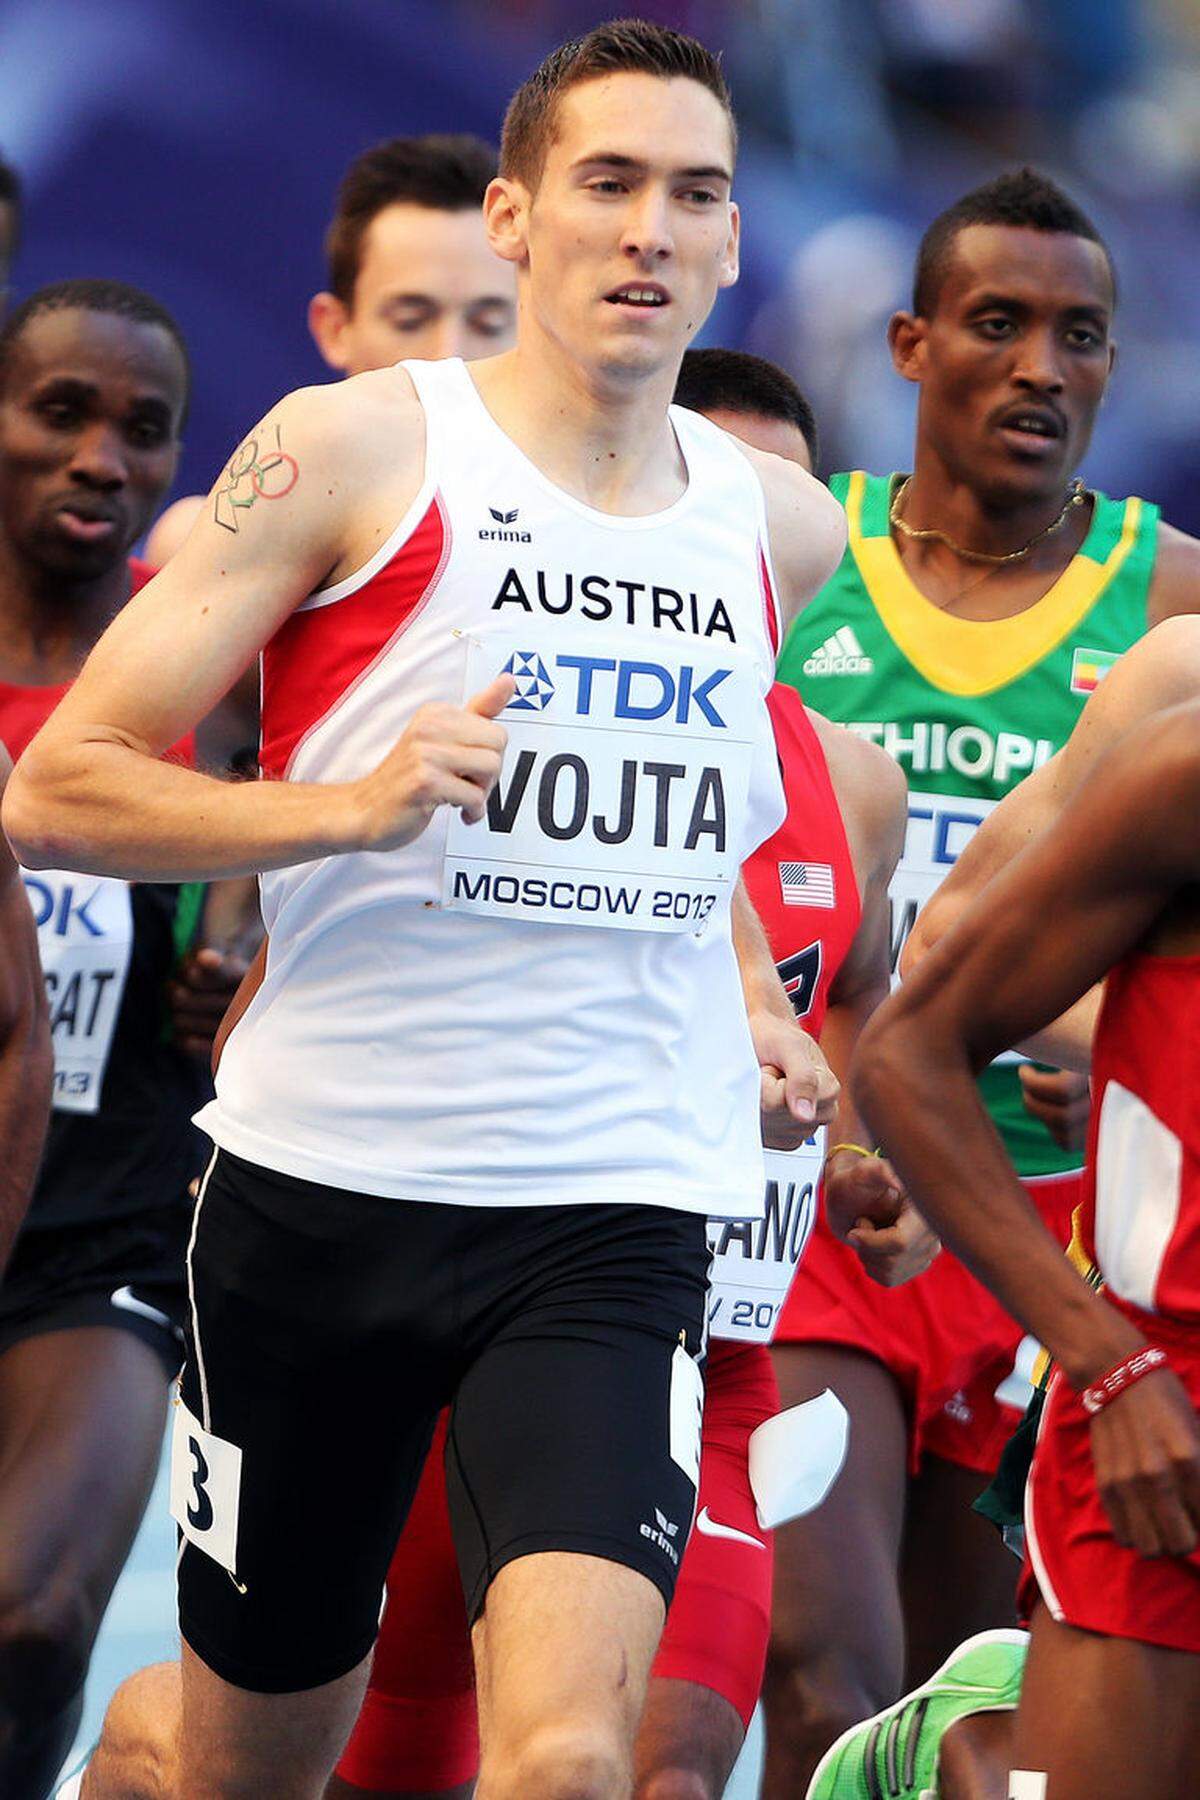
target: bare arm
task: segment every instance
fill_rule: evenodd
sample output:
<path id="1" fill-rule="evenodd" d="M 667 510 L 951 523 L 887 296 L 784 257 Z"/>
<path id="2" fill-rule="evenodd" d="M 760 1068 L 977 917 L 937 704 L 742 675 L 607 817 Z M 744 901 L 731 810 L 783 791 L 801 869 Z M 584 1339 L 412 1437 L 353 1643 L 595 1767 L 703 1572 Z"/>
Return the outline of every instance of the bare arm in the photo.
<path id="1" fill-rule="evenodd" d="M 240 448 L 210 495 L 209 509 L 167 567 L 119 614 L 93 651 L 81 675 L 21 759 L 5 798 L 4 825 L 25 862 L 156 880 L 208 878 L 276 868 L 343 851 L 390 848 L 419 836 L 439 804 L 452 804 L 478 818 L 498 772 L 505 734 L 492 718 L 511 695 L 511 679 L 493 684 L 471 707 L 422 707 L 379 768 L 358 781 L 329 784 L 225 782 L 157 759 L 219 701 L 294 607 L 316 587 L 359 568 L 420 487 L 424 428 L 415 397 L 390 373 L 289 396 Z M 257 454 L 263 475 L 246 485 Z"/>
<path id="2" fill-rule="evenodd" d="M 732 901 L 732 935 L 739 966 L 750 1030 L 760 1068 L 764 1143 L 776 1148 L 792 1149 L 809 1136 L 815 1124 L 825 1123 L 832 1115 L 839 1087 L 819 1047 L 799 1023 L 783 986 L 765 932 L 740 877 Z"/>
<path id="3" fill-rule="evenodd" d="M 1172 894 L 1200 877 L 1200 857 L 1191 828 L 1200 799 L 1200 765 L 1194 748 L 1200 711 L 1193 704 L 1140 726 L 1104 760 L 1052 827 L 987 888 L 970 911 L 877 1014 L 861 1040 L 854 1078 L 856 1097 L 924 1213 L 972 1270 L 1051 1352 L 1074 1387 L 1081 1388 L 1141 1346 L 1140 1334 L 1076 1274 L 1026 1198 L 978 1096 L 973 1077 L 1000 1047 L 1024 1038 L 1084 995 L 1122 955 L 1139 943 Z M 1200 1518 L 1200 1439 L 1193 1410 L 1172 1376 L 1154 1375 L 1115 1401 L 1092 1425 L 1097 1474 L 1117 1534 L 1147 1552 L 1191 1547 Z M 1176 1484 L 1165 1512 L 1146 1495 L 1166 1480 Z M 1179 1524 L 1180 1492 L 1193 1524 Z"/>
<path id="4" fill-rule="evenodd" d="M 887 1158 L 836 1147 L 840 1144 L 868 1147 L 867 1128 L 860 1116 L 847 1078 L 853 1055 L 865 1023 L 888 996 L 890 985 L 890 922 L 888 891 L 903 846 L 907 815 L 907 786 L 902 772 L 887 754 L 849 732 L 821 721 L 819 727 L 852 849 L 862 900 L 860 922 L 846 957 L 830 988 L 830 1002 L 821 1036 L 821 1046 L 842 1085 L 837 1115 L 830 1128 L 831 1150 L 824 1165 L 823 1202 L 831 1229 L 855 1249 L 871 1277 L 884 1286 L 894 1286 L 924 1271 L 938 1251 L 938 1240 L 915 1212 Z"/>
<path id="5" fill-rule="evenodd" d="M 822 483 L 795 464 L 731 438 L 752 463 L 760 479 L 766 500 L 771 556 L 779 583 L 778 599 L 784 631 L 834 573 L 846 548 L 847 528 L 844 511 Z"/>
<path id="6" fill-rule="evenodd" d="M 53 1059 L 44 987 L 33 918 L 16 863 L 0 835 L 0 1277 L 6 1267 L 32 1195 L 50 1113 L 53 1073 Z M 12 768 L 6 753 L 0 748 L 0 789 Z"/>
<path id="7" fill-rule="evenodd" d="M 1152 714 L 1200 695 L 1200 619 L 1178 618 L 1153 630 L 1121 658 L 1087 703 L 1067 744 L 1051 761 L 1025 779 L 985 819 L 937 892 L 917 917 L 901 958 L 901 973 L 907 980 L 926 954 L 945 934 L 992 878 L 1005 869 L 1020 852 L 1055 821 L 1066 802 L 1098 760 L 1129 729 Z M 1064 1049 L 1074 1040 L 1068 1033 Z"/>

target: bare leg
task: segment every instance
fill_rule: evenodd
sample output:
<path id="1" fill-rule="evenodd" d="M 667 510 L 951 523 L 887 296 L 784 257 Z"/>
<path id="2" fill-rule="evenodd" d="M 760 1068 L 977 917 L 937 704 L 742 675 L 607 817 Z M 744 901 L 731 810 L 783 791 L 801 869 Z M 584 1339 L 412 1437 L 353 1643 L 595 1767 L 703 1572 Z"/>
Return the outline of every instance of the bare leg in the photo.
<path id="1" fill-rule="evenodd" d="M 179 1737 L 178 1800 L 264 1800 L 321 1800 L 360 1707 L 370 1667 L 369 1656 L 347 1675 L 317 1688 L 289 1694 L 259 1694 L 236 1688 L 211 1672 L 185 1643 L 182 1662 L 182 1717 Z"/>
<path id="2" fill-rule="evenodd" d="M 9 1800 L 42 1800 L 70 1746 L 78 1720 L 84 1679 L 98 1628 L 153 1486 L 166 1412 L 167 1383 L 161 1361 L 144 1341 L 119 1328 L 95 1327 L 50 1332 L 19 1342 L 0 1359 L 0 1792 Z"/>
<path id="3" fill-rule="evenodd" d="M 176 1800 L 178 1785 L 178 1738 L 181 1709 L 181 1671 L 178 1662 L 151 1666 L 136 1673 L 120 1686 L 109 1703 L 98 1744 L 83 1778 L 80 1800 Z"/>
<path id="4" fill-rule="evenodd" d="M 483 1756 L 477 1800 L 625 1800 L 632 1788 L 634 1742 L 665 1612 L 659 1591 L 646 1577 L 619 1564 L 588 1555 L 554 1552 L 527 1556 L 504 1566 L 489 1587 L 485 1612 L 473 1631 Z"/>
<path id="5" fill-rule="evenodd" d="M 1200 1656 L 1079 1630 L 1055 1622 L 1041 1604 L 1034 1614 L 1030 1652 L 1015 1727 L 1012 1767 L 1046 1774 L 1046 1800 L 1180 1800 L 1196 1793 L 1200 1758 Z"/>
<path id="6" fill-rule="evenodd" d="M 884 1365 L 858 1352 L 827 1345 L 782 1344 L 772 1350 L 784 1408 L 831 1387 L 847 1407 L 852 1422 L 847 1462 L 827 1500 L 816 1512 L 777 1531 L 773 1630 L 763 1694 L 767 1725 L 767 1754 L 763 1800 L 794 1800 L 803 1793 L 822 1754 L 846 1728 L 886 1706 L 901 1693 L 904 1642 L 897 1569 L 905 1505 L 908 1429 L 901 1390 Z"/>
<path id="7" fill-rule="evenodd" d="M 926 1454 L 921 1472 L 910 1484 L 907 1521 L 901 1561 L 901 1579 L 907 1642 L 905 1688 L 914 1688 L 929 1679 L 959 1644 L 981 1631 L 1016 1624 L 1015 1594 L 1019 1565 L 993 1525 L 972 1510 L 972 1504 L 986 1485 L 988 1477 L 937 1456 Z"/>
<path id="8" fill-rule="evenodd" d="M 709 1688 L 690 1681 L 657 1677 L 651 1680 L 635 1749 L 635 1800 L 720 1800 L 740 1750 L 745 1733 L 741 1718 L 729 1701 Z"/>
<path id="9" fill-rule="evenodd" d="M 941 1800 L 1009 1800 L 1008 1773 L 1013 1766 L 1014 1714 L 1008 1711 L 967 1715 L 949 1727 L 942 1738 L 938 1768 L 938 1792 Z"/>

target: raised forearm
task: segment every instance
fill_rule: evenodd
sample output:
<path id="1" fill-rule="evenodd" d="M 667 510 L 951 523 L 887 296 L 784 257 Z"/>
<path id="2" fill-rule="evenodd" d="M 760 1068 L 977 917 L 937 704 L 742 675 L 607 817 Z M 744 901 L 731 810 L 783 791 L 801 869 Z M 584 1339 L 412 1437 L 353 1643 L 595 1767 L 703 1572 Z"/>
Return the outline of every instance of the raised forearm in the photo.
<path id="1" fill-rule="evenodd" d="M 1103 997 L 1103 984 L 1098 984 L 1055 1021 L 1038 1032 L 1024 1039 L 1017 1048 L 1028 1055 L 1057 1067 L 1085 1074 L 1091 1073 L 1092 1045 Z"/>
<path id="2" fill-rule="evenodd" d="M 732 898 L 731 917 L 733 942 L 748 1014 L 769 1012 L 794 1023 L 795 1015 L 781 980 L 766 934 L 743 881 L 740 876 Z"/>
<path id="3" fill-rule="evenodd" d="M 88 742 L 69 753 L 40 748 L 36 740 L 14 771 L 4 798 L 3 825 L 21 861 L 28 867 L 64 867 L 134 880 L 173 881 L 240 875 L 308 861 L 355 846 L 360 827 L 356 789 L 348 784 L 321 785 L 278 782 L 227 782 L 149 756 L 125 745 L 107 741 Z"/>
<path id="4" fill-rule="evenodd" d="M 1012 1314 L 1049 1349 L 1077 1387 L 1093 1380 L 1137 1346 L 1138 1336 L 1115 1311 L 1097 1298 L 1071 1267 L 1022 1190 L 995 1129 L 980 1102 L 974 1076 L 965 1058 L 932 1047 L 928 1031 L 912 1029 L 893 1004 L 864 1034 L 851 1078 L 859 1106 L 924 1218 Z"/>

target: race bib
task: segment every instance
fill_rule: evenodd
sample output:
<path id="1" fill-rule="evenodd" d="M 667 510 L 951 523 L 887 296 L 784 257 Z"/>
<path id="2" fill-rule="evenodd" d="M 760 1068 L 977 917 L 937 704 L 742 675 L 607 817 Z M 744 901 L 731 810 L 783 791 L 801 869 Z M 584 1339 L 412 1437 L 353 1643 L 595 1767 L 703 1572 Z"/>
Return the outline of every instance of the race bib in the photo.
<path id="1" fill-rule="evenodd" d="M 185 1538 L 236 1578 L 242 1461 L 241 1448 L 206 1431 L 180 1399 L 175 1404 L 171 1454 L 169 1499 L 170 1511 Z"/>
<path id="2" fill-rule="evenodd" d="M 674 645 L 622 636 L 620 655 L 592 633 L 539 643 L 536 626 L 468 640 L 466 693 L 473 694 L 505 670 L 516 677 L 517 694 L 501 716 L 509 735 L 503 768 L 481 824 L 466 825 L 457 811 L 449 816 L 441 904 L 451 910 L 503 917 L 660 932 L 697 932 L 726 910 L 741 864 L 754 739 L 761 701 L 751 659 L 731 645 L 714 648 L 687 637 Z"/>
<path id="3" fill-rule="evenodd" d="M 821 1126 L 806 1143 L 793 1152 L 765 1151 L 767 1180 L 765 1216 L 753 1220 L 709 1218 L 708 1243 L 712 1259 L 708 1315 L 710 1336 L 747 1342 L 771 1342 L 795 1272 L 815 1222 L 818 1185 L 825 1152 L 825 1129 Z"/>
<path id="4" fill-rule="evenodd" d="M 134 934 L 129 884 L 114 878 L 43 869 L 21 873 L 37 926 L 40 959 L 47 992 L 54 1057 L 54 1108 L 63 1112 L 96 1113 L 128 971 Z"/>

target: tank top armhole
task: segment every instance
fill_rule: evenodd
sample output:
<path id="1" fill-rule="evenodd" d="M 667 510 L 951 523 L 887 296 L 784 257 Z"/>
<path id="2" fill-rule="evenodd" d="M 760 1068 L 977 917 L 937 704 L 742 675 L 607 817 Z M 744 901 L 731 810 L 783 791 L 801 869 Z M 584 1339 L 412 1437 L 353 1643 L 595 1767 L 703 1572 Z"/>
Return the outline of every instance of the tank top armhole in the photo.
<path id="1" fill-rule="evenodd" d="M 419 490 L 385 539 L 364 564 L 338 582 L 317 590 L 306 598 L 295 610 L 299 612 L 315 610 L 342 600 L 359 590 L 388 566 L 406 542 L 420 526 L 439 494 L 438 471 L 439 467 L 438 446 L 440 433 L 435 422 L 441 409 L 429 404 L 429 388 L 423 373 L 432 365 L 403 363 L 395 365 L 406 372 L 413 384 L 425 421 L 424 470 Z"/>
<path id="2" fill-rule="evenodd" d="M 809 711 L 801 696 L 797 696 L 800 703 L 796 708 L 787 703 L 793 715 L 793 728 L 806 743 L 811 760 L 820 771 L 841 855 L 841 862 L 848 875 L 853 893 L 853 929 L 846 934 L 848 944 L 856 934 L 862 918 L 863 906 L 862 888 L 855 863 L 846 821 L 838 795 L 836 783 L 818 730 L 809 716 Z"/>

